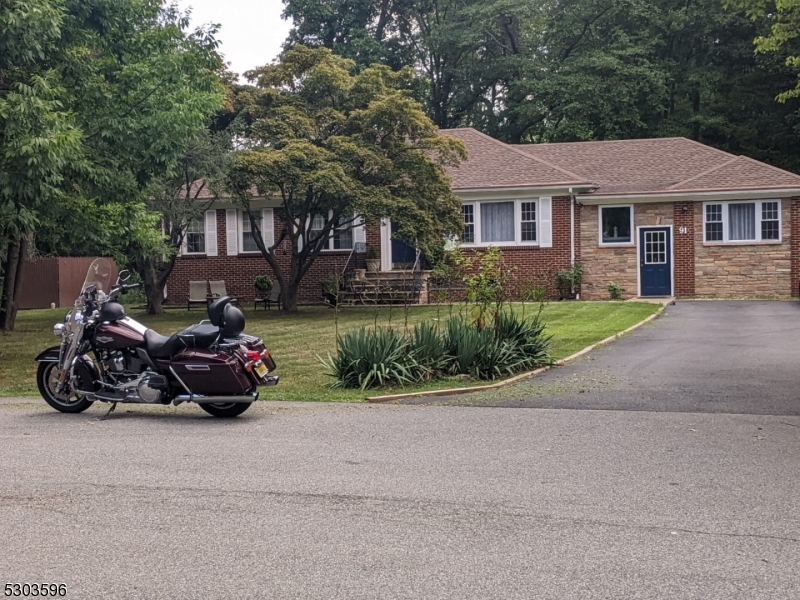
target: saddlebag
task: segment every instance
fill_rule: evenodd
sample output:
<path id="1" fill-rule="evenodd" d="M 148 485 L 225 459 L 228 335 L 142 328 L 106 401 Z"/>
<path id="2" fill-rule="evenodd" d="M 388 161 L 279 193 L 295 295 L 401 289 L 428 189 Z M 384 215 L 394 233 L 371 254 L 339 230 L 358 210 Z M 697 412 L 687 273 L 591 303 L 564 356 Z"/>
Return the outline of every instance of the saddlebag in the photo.
<path id="1" fill-rule="evenodd" d="M 169 363 L 177 375 L 190 389 L 192 393 L 208 396 L 213 395 L 236 395 L 246 393 L 255 385 L 244 369 L 241 360 L 234 355 L 222 354 L 208 350 L 196 349 L 186 349 L 173 356 Z"/>

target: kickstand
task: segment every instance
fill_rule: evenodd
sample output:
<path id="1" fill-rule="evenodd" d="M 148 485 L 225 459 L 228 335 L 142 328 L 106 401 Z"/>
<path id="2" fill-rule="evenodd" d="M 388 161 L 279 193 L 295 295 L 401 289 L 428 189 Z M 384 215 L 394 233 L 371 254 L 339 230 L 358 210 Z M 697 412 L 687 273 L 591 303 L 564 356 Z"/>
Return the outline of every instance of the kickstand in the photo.
<path id="1" fill-rule="evenodd" d="M 106 420 L 116 408 L 117 404 L 117 402 L 112 402 L 112 404 L 105 416 L 100 419 L 102 421 Z"/>

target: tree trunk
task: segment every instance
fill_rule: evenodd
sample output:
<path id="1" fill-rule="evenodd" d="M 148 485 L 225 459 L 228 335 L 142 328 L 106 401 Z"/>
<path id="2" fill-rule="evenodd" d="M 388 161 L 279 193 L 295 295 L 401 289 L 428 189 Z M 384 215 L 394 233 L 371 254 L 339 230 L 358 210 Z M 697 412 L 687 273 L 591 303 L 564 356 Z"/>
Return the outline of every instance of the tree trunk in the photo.
<path id="1" fill-rule="evenodd" d="M 29 238 L 25 236 L 10 244 L 6 268 L 6 277 L 3 288 L 3 299 L 0 311 L 0 327 L 5 332 L 10 332 L 14 330 L 16 317 L 18 308 L 17 303 L 17 297 L 20 291 L 24 273 L 24 266 L 28 252 Z"/>
<path id="2" fill-rule="evenodd" d="M 290 312 L 298 312 L 299 282 L 291 281 L 282 292 L 282 298 L 283 310 Z"/>
<path id="3" fill-rule="evenodd" d="M 163 286 L 159 286 L 157 283 L 151 284 L 145 283 L 144 289 L 147 305 L 147 314 L 155 315 L 164 313 L 162 305 L 163 299 Z"/>

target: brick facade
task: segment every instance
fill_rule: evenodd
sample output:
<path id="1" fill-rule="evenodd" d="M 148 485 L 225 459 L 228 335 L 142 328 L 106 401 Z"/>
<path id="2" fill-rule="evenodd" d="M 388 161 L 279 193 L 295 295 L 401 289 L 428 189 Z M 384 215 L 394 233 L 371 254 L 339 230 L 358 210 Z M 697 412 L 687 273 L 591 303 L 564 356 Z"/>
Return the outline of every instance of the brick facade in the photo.
<path id="1" fill-rule="evenodd" d="M 673 225 L 674 296 L 679 297 L 783 297 L 800 295 L 800 198 L 782 201 L 782 243 L 746 244 L 704 244 L 703 239 L 703 202 L 648 203 L 634 205 L 634 227 Z M 598 206 L 578 204 L 575 208 L 575 258 L 584 264 L 584 277 L 580 292 L 583 300 L 609 299 L 608 284 L 612 281 L 624 289 L 624 299 L 638 295 L 638 243 L 620 247 L 600 247 Z M 169 303 L 177 304 L 185 303 L 190 280 L 225 280 L 230 294 L 246 302 L 255 297 L 254 278 L 264 273 L 275 279 L 274 273 L 260 254 L 226 255 L 226 211 L 219 208 L 216 212 L 218 257 L 180 256 L 168 283 Z M 570 267 L 570 197 L 554 197 L 552 204 L 552 248 L 526 247 L 503 247 L 503 257 L 507 265 L 514 267 L 518 293 L 536 285 L 545 285 L 551 298 L 557 294 L 554 284 L 555 272 Z M 303 280 L 298 298 L 303 304 L 321 301 L 321 283 L 344 270 L 350 251 L 326 251 L 319 256 Z M 381 249 L 381 230 L 377 223 L 366 228 L 367 243 Z M 276 253 L 282 268 L 289 268 L 290 242 L 286 238 Z M 283 223 L 275 214 L 276 240 L 280 235 Z M 358 268 L 365 267 L 363 255 L 353 255 Z"/>
<path id="2" fill-rule="evenodd" d="M 179 256 L 167 285 L 168 301 L 171 305 L 185 303 L 188 295 L 189 281 L 224 280 L 229 294 L 236 297 L 243 302 L 251 302 L 255 296 L 254 280 L 256 276 L 265 274 L 276 280 L 275 276 L 270 266 L 260 254 L 240 254 L 228 257 L 226 253 L 226 211 L 220 208 L 216 211 L 217 225 L 217 240 L 218 256 L 212 257 L 201 255 Z M 321 283 L 344 270 L 350 251 L 324 251 L 316 260 L 302 281 L 299 294 L 299 301 L 304 303 L 321 301 Z M 282 269 L 288 270 L 291 252 L 290 240 L 286 237 L 277 250 L 277 259 Z M 275 239 L 278 239 L 283 229 L 283 223 L 276 213 L 275 218 Z M 354 259 L 360 261 L 356 266 L 363 268 L 363 255 L 354 255 Z"/>

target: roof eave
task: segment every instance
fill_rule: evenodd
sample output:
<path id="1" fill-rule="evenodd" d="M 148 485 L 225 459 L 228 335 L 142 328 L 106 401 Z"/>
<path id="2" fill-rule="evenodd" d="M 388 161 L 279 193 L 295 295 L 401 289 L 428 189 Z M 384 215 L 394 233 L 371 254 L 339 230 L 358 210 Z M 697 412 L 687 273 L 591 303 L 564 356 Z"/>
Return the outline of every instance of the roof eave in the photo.
<path id="1" fill-rule="evenodd" d="M 710 190 L 706 189 L 671 191 L 658 191 L 602 194 L 598 193 L 585 194 L 578 197 L 583 204 L 605 204 L 613 202 L 625 202 L 629 203 L 650 202 L 701 201 L 707 201 L 731 199 L 755 199 L 773 197 L 777 198 L 800 197 L 800 187 L 780 187 L 734 188 Z"/>

